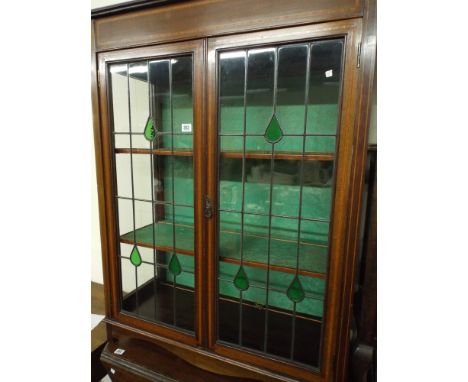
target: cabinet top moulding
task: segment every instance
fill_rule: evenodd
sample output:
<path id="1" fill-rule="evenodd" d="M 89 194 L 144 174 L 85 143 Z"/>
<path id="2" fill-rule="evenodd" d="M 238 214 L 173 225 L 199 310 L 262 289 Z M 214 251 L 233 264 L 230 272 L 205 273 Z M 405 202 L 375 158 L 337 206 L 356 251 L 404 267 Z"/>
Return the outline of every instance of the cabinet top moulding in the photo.
<path id="1" fill-rule="evenodd" d="M 324 0 L 320 1 L 300 0 L 275 0 L 261 1 L 241 0 L 221 0 L 167 1 L 155 0 L 153 1 L 139 1 L 134 4 L 126 3 L 116 6 L 96 10 L 91 14 L 94 20 L 95 46 L 97 52 L 138 46 L 225 35 L 236 33 L 277 28 L 287 26 L 301 25 L 363 16 L 363 9 L 362 0 Z"/>

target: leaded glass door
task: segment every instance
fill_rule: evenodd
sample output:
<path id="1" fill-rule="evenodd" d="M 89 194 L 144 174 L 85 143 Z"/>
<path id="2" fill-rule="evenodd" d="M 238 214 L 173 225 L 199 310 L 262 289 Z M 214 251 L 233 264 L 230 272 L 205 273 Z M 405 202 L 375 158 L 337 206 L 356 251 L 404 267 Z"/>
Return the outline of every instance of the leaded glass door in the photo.
<path id="1" fill-rule="evenodd" d="M 201 42 L 194 42 L 151 48 L 143 48 L 107 54 L 106 61 L 110 134 L 109 143 L 113 161 L 112 181 L 114 185 L 115 235 L 115 283 L 118 287 L 115 293 L 118 302 L 117 317 L 124 322 L 191 342 L 201 340 L 199 317 L 201 291 L 198 286 L 203 271 L 199 265 L 199 238 L 203 229 L 198 219 L 201 197 L 199 190 L 201 175 L 200 165 L 201 103 L 200 83 L 202 66 Z"/>
<path id="2" fill-rule="evenodd" d="M 217 96 L 211 99 L 211 112 L 216 116 L 209 127 L 210 140 L 217 158 L 210 166 L 213 179 L 209 186 L 217 211 L 212 227 L 213 265 L 211 284 L 217 293 L 212 299 L 212 329 L 211 346 L 219 353 L 309 379 L 311 375 L 298 369 L 322 371 L 325 347 L 329 366 L 331 347 L 330 336 L 332 301 L 336 298 L 335 273 L 340 261 L 342 221 L 335 224 L 336 208 L 343 208 L 343 196 L 346 192 L 347 156 L 339 153 L 343 148 L 350 149 L 351 141 L 348 133 L 352 119 L 342 107 L 353 97 L 351 60 L 356 57 L 357 50 L 352 31 L 334 33 L 323 31 L 314 36 L 314 31 L 305 27 L 292 29 L 283 35 L 281 31 L 212 39 L 209 51 L 211 91 Z"/>

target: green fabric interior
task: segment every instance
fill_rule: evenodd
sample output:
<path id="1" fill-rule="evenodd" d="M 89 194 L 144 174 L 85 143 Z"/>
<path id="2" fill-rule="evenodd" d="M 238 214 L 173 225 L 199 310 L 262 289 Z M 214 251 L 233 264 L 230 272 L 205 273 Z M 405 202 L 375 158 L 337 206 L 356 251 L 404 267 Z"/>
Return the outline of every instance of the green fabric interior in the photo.
<path id="1" fill-rule="evenodd" d="M 301 242 L 299 253 L 299 269 L 322 273 L 326 273 L 326 265 L 327 249 L 326 245 L 319 244 L 310 240 Z M 270 264 L 292 268 L 296 268 L 296 258 L 297 248 L 296 241 L 292 237 L 276 235 L 272 237 L 270 257 Z M 219 256 L 234 259 L 240 259 L 240 233 L 238 224 L 221 222 Z M 268 238 L 254 235 L 248 230 L 248 226 L 244 226 L 244 260 L 267 263 Z M 194 234 L 193 227 L 186 225 L 175 225 L 175 231 L 176 249 L 193 252 Z M 164 221 L 154 224 L 155 237 L 157 246 L 173 248 L 173 226 L 172 221 Z M 153 226 L 151 224 L 136 230 L 136 240 L 138 244 L 152 245 L 153 239 Z M 123 240 L 133 241 L 133 231 L 121 236 Z M 281 232 L 277 228 L 276 233 Z"/>

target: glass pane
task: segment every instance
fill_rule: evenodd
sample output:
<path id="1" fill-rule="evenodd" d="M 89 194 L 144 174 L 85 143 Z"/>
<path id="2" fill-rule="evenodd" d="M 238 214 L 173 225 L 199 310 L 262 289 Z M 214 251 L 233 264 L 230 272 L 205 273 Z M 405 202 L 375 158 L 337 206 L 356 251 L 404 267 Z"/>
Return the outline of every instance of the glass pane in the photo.
<path id="1" fill-rule="evenodd" d="M 170 80 L 170 60 L 157 60 L 149 62 L 151 96 L 152 116 L 156 132 L 171 132 L 171 111 Z"/>
<path id="2" fill-rule="evenodd" d="M 173 119 L 173 132 L 176 134 L 173 136 L 174 144 L 174 149 L 192 149 L 193 122 L 192 79 L 192 61 L 191 57 L 180 57 L 171 60 L 172 74 L 172 97 Z"/>
<path id="3" fill-rule="evenodd" d="M 135 276 L 136 270 L 134 266 L 130 262 L 128 258 L 121 258 L 121 275 L 122 289 L 122 293 L 124 297 L 129 295 L 135 292 L 136 288 L 136 280 Z"/>
<path id="4" fill-rule="evenodd" d="M 145 138 L 143 134 L 136 133 L 138 134 L 132 134 L 132 148 L 150 149 L 150 142 Z M 130 134 L 116 134 L 115 137 L 115 149 L 130 149 Z"/>
<path id="5" fill-rule="evenodd" d="M 220 236 L 219 251 L 219 256 L 222 257 L 232 258 L 240 251 L 240 247 L 241 243 L 239 229 L 241 222 L 241 215 L 240 213 L 220 211 L 220 229 L 222 233 Z"/>
<path id="6" fill-rule="evenodd" d="M 132 156 L 133 166 L 133 176 L 134 194 L 135 198 L 140 199 L 151 200 L 152 196 L 151 182 L 152 164 L 152 155 L 147 155 L 140 154 Z M 127 183 L 131 183 L 131 181 Z"/>
<path id="7" fill-rule="evenodd" d="M 185 157 L 181 156 L 174 160 L 171 158 L 166 158 L 164 162 L 165 175 L 164 179 L 164 183 L 168 201 L 172 201 L 172 178 L 174 181 L 174 198 L 177 205 L 193 206 L 194 187 L 193 178 L 193 157 Z"/>
<path id="8" fill-rule="evenodd" d="M 221 53 L 219 58 L 220 62 L 220 85 L 219 89 L 220 93 L 220 129 L 222 133 L 228 133 L 243 134 L 244 102 L 245 68 L 245 57 L 246 53 L 243 51 L 234 51 L 236 52 Z"/>
<path id="9" fill-rule="evenodd" d="M 244 204 L 244 210 L 247 212 L 264 213 L 268 213 L 269 207 L 270 186 L 271 172 L 270 164 L 265 161 L 253 159 L 251 160 L 245 161 L 246 175 L 244 182 L 245 193 Z"/>
<path id="10" fill-rule="evenodd" d="M 331 153 L 335 152 L 336 141 L 336 137 L 326 136 L 308 136 L 305 138 L 306 152 Z"/>
<path id="11" fill-rule="evenodd" d="M 147 74 L 148 68 L 147 61 L 144 62 L 129 64 L 129 85 L 130 107 L 130 116 L 132 132 L 143 132 L 149 115 L 149 94 Z"/>
<path id="12" fill-rule="evenodd" d="M 246 130 L 247 134 L 259 134 L 263 135 L 268 124 L 272 116 L 273 108 L 274 69 L 275 63 L 275 49 L 270 48 L 264 49 L 255 49 L 248 51 L 247 89 Z"/>
<path id="13" fill-rule="evenodd" d="M 282 47 L 278 49 L 278 80 L 277 89 L 276 112 L 281 127 L 285 134 L 304 134 L 305 102 L 305 88 L 307 64 L 307 45 L 294 45 Z"/>
<path id="14" fill-rule="evenodd" d="M 116 163 L 115 162 L 116 171 L 116 175 L 117 195 L 123 197 L 132 197 L 132 190 L 131 177 L 132 173 L 131 166 L 131 156 L 128 154 L 120 154 L 115 157 Z"/>
<path id="15" fill-rule="evenodd" d="M 242 196 L 242 163 L 240 160 L 227 158 L 221 158 L 220 169 L 220 189 L 219 193 L 220 201 L 220 209 L 225 210 L 234 210 L 239 211 L 241 210 Z"/>
<path id="16" fill-rule="evenodd" d="M 110 76 L 112 104 L 113 114 L 112 112 L 113 131 L 118 132 L 129 132 L 129 120 L 128 87 L 128 80 L 127 76 L 128 70 L 128 65 L 115 64 L 110 66 Z"/>
<path id="17" fill-rule="evenodd" d="M 330 40 L 225 52 L 219 55 L 219 164 L 218 317 L 218 339 L 231 345 L 261 351 L 273 356 L 319 368 L 322 323 L 329 248 L 329 234 L 335 172 L 335 151 L 341 90 L 342 40 Z"/>
<path id="18" fill-rule="evenodd" d="M 343 44 L 341 40 L 333 40 L 335 41 L 318 42 L 313 44 L 311 52 L 310 77 L 309 84 L 309 96 L 307 120 L 307 132 L 311 134 L 336 134 L 338 121 L 339 109 L 340 88 L 342 71 L 342 54 Z"/>
<path id="19" fill-rule="evenodd" d="M 112 101 L 111 120 L 114 126 L 115 177 L 120 243 L 119 253 L 122 283 L 121 308 L 127 314 L 151 321 L 163 323 L 193 333 L 195 312 L 194 295 L 194 181 L 192 144 L 193 128 L 192 81 L 192 56 L 182 56 L 169 59 L 131 62 L 110 67 Z"/>

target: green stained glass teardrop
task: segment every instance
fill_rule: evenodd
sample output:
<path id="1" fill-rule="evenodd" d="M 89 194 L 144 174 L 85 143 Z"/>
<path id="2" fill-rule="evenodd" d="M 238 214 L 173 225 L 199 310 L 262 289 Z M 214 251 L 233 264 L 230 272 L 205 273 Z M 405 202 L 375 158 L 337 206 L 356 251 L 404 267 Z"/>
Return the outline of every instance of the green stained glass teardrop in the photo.
<path id="1" fill-rule="evenodd" d="M 168 266 L 169 270 L 172 274 L 176 276 L 180 274 L 182 272 L 182 268 L 179 260 L 175 253 L 173 254 Z"/>
<path id="2" fill-rule="evenodd" d="M 240 290 L 243 291 L 247 290 L 249 287 L 249 281 L 244 269 L 242 265 L 238 271 L 236 275 L 235 274 L 234 283 L 235 287 Z"/>
<path id="3" fill-rule="evenodd" d="M 150 115 L 147 120 L 146 125 L 144 130 L 144 134 L 145 138 L 149 141 L 153 141 L 156 135 L 155 133 L 155 129 L 153 121 Z"/>
<path id="4" fill-rule="evenodd" d="M 275 114 L 274 114 L 271 119 L 265 132 L 264 136 L 267 141 L 272 144 L 277 142 L 280 141 L 283 136 L 283 133 L 281 129 L 277 118 Z"/>
<path id="5" fill-rule="evenodd" d="M 142 259 L 138 249 L 137 246 L 134 246 L 130 256 L 130 260 L 133 265 L 137 267 L 141 265 L 142 261 Z"/>
<path id="6" fill-rule="evenodd" d="M 287 291 L 287 295 L 290 300 L 297 303 L 298 302 L 302 301 L 305 297 L 305 293 L 299 279 L 297 274 L 288 288 Z"/>

